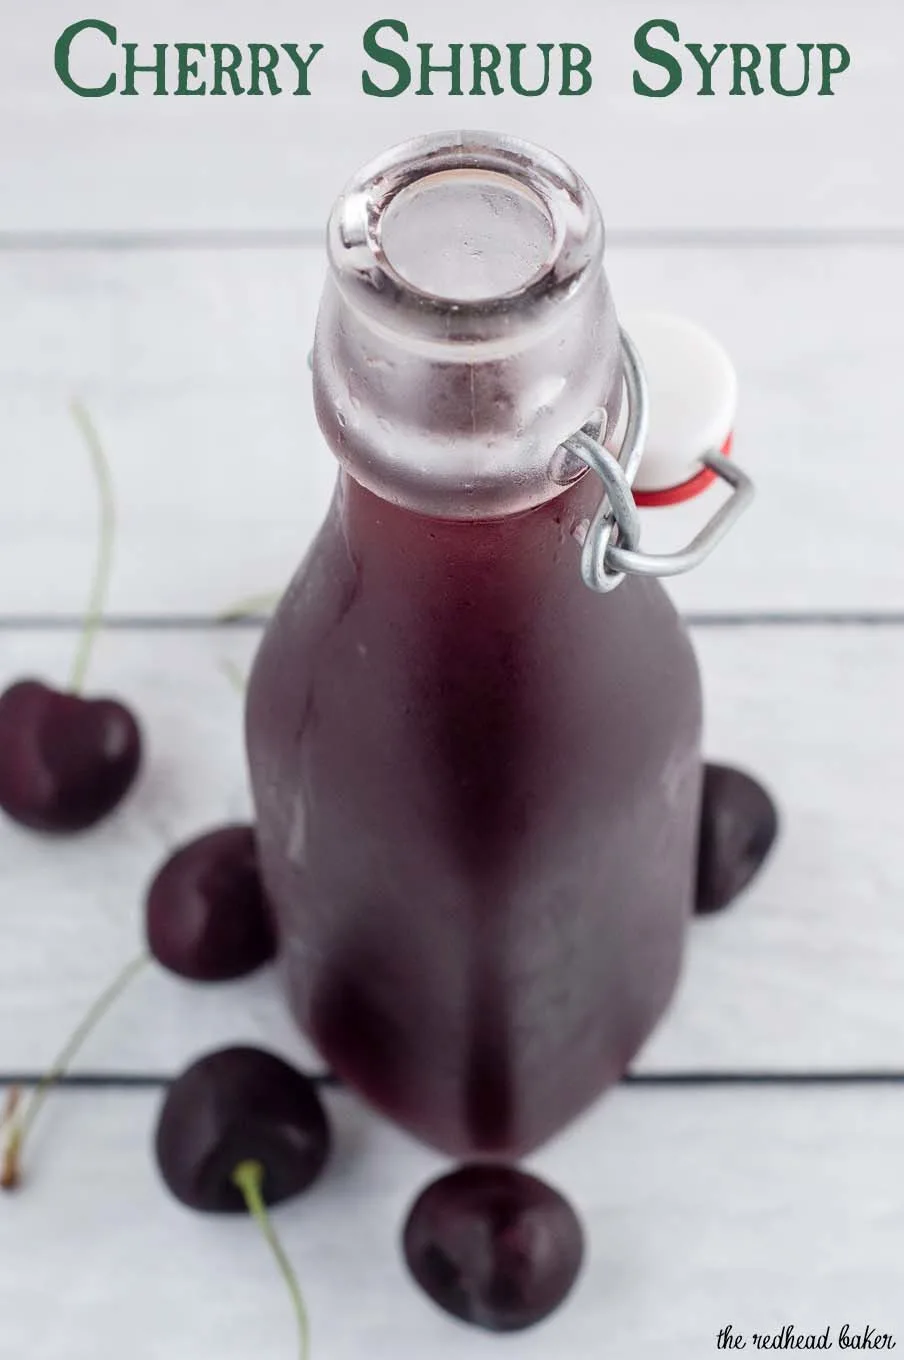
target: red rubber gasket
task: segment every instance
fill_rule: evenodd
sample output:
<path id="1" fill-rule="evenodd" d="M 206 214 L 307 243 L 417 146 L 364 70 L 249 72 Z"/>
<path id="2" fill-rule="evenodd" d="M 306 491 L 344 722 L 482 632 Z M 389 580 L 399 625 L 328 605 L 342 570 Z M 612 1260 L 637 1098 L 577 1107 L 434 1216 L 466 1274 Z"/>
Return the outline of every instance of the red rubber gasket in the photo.
<path id="1" fill-rule="evenodd" d="M 678 486 L 658 490 L 634 491 L 634 499 L 637 505 L 642 508 L 670 506 L 681 503 L 693 498 L 709 487 L 716 478 L 716 473 L 709 468 L 703 468 L 700 472 Z M 731 455 L 734 434 L 729 434 L 721 450 L 722 454 L 727 457 Z"/>

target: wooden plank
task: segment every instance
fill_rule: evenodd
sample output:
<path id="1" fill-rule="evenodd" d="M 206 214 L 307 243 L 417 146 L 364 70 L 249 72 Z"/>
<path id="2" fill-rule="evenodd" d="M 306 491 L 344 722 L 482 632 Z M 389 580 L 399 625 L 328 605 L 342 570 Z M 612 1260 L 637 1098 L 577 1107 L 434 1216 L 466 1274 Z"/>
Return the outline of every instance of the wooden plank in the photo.
<path id="1" fill-rule="evenodd" d="M 798 1334 L 829 1330 L 835 1351 L 843 1325 L 859 1331 L 868 1325 L 904 1343 L 900 1263 L 904 1242 L 904 1193 L 898 1171 L 904 1127 L 904 1101 L 899 1091 L 840 1091 L 620 1092 L 536 1158 L 533 1166 L 574 1200 L 584 1219 L 590 1249 L 582 1278 L 568 1303 L 541 1328 L 518 1335 L 517 1355 L 536 1360 L 555 1352 L 579 1360 L 595 1360 L 603 1351 L 631 1360 L 696 1360 L 715 1351 L 718 1331 L 729 1323 L 748 1338 L 792 1324 Z M 148 1150 L 158 1096 L 108 1092 L 62 1095 L 49 1106 L 32 1148 L 31 1181 L 0 1213 L 0 1336 L 5 1354 L 64 1360 L 126 1355 L 142 1360 L 233 1360 L 294 1355 L 290 1308 L 265 1248 L 249 1222 L 195 1217 L 167 1199 Z M 434 1309 L 410 1283 L 396 1245 L 400 1226 L 413 1195 L 445 1164 L 339 1094 L 329 1098 L 338 1147 L 330 1173 L 304 1199 L 277 1210 L 275 1221 L 301 1281 L 311 1319 L 313 1357 L 487 1360 L 499 1354 L 500 1338 L 462 1328 Z"/>
<path id="2" fill-rule="evenodd" d="M 844 0 L 761 0 L 754 19 L 730 19 L 704 0 L 676 0 L 667 8 L 684 41 L 729 42 L 844 42 L 853 59 L 833 98 L 731 97 L 717 66 L 718 98 L 699 98 L 699 74 L 687 52 L 683 88 L 669 99 L 640 98 L 633 89 L 635 31 L 652 13 L 627 0 L 590 8 L 580 0 L 560 0 L 553 14 L 505 0 L 490 7 L 480 0 L 461 0 L 454 8 L 429 0 L 408 16 L 410 57 L 417 42 L 435 43 L 434 62 L 448 58 L 447 42 L 582 42 L 593 51 L 594 86 L 585 97 L 449 96 L 442 81 L 433 97 L 372 98 L 361 90 L 365 63 L 383 84 L 392 73 L 364 61 L 362 33 L 381 14 L 363 0 L 302 13 L 290 0 L 263 0 L 251 11 L 238 0 L 161 0 L 143 14 L 125 0 L 109 0 L 102 15 L 149 60 L 152 42 L 288 41 L 325 44 L 311 67 L 311 97 L 211 98 L 78 98 L 62 86 L 53 69 L 54 44 L 74 15 L 64 0 L 46 0 L 39 6 L 21 7 L 4 29 L 5 78 L 0 95 L 0 121 L 17 132 L 4 140 L 0 168 L 4 231 L 202 228 L 319 228 L 342 182 L 370 155 L 421 132 L 465 125 L 512 131 L 560 150 L 587 177 L 616 228 L 859 228 L 904 226 L 904 196 L 899 177 L 888 172 L 888 129 L 898 126 L 904 106 L 895 62 L 903 21 L 893 0 L 853 7 Z M 72 66 L 79 78 L 101 83 L 112 70 L 104 38 L 86 36 Z M 660 85 L 664 73 L 644 64 L 646 82 Z"/>
<path id="3" fill-rule="evenodd" d="M 899 851 L 899 778 L 904 759 L 904 732 L 893 718 L 904 657 L 904 629 L 792 628 L 697 629 L 707 700 L 707 752 L 754 770 L 775 789 L 784 817 L 784 835 L 770 867 L 734 912 L 694 924 L 683 984 L 672 1011 L 637 1063 L 647 1072 L 902 1068 L 904 1064 L 904 944 L 900 924 L 904 869 Z M 92 671 L 91 688 L 127 696 L 145 721 L 150 752 L 145 776 L 133 798 L 108 825 L 78 840 L 49 843 L 4 823 L 0 828 L 0 892 L 4 905 L 4 946 L 0 953 L 0 1071 L 41 1069 L 49 1062 L 88 1004 L 138 946 L 143 888 L 169 846 L 222 821 L 248 815 L 239 698 L 218 668 L 225 657 L 245 667 L 256 643 L 253 632 L 114 632 L 103 637 Z M 262 1039 L 291 1054 L 306 1054 L 269 974 L 223 989 L 190 987 L 155 971 L 141 978 L 79 1060 L 91 1070 L 172 1072 L 199 1048 L 233 1039 Z M 65 675 L 74 638 L 69 634 L 0 630 L 0 684 L 31 671 L 56 679 Z"/>
<path id="4" fill-rule="evenodd" d="M 784 827 L 773 863 L 734 912 L 696 924 L 683 985 L 673 1013 L 645 1052 L 644 1067 L 844 1068 L 860 1066 L 899 1067 L 904 1053 L 904 969 L 900 917 L 902 870 L 897 851 L 900 818 L 898 789 L 904 737 L 893 716 L 893 698 L 904 663 L 904 632 L 854 628 L 822 630 L 757 629 L 739 632 L 704 629 L 694 632 L 704 679 L 708 755 L 747 767 L 771 785 L 780 804 Z"/>
<path id="5" fill-rule="evenodd" d="M 121 523 L 109 608 L 126 614 L 214 614 L 239 596 L 278 588 L 290 576 L 323 516 L 336 471 L 314 422 L 306 363 L 325 264 L 318 250 L 17 253 L 0 255 L 0 312 L 16 321 L 0 331 L 0 615 L 78 614 L 84 606 L 96 534 L 94 493 L 83 451 L 67 410 L 72 395 L 82 394 L 95 414 L 113 463 Z M 608 257 L 613 286 L 621 310 L 654 306 L 695 315 L 723 339 L 738 363 L 742 388 L 737 451 L 760 485 L 757 504 L 708 564 L 671 587 L 682 608 L 699 612 L 900 610 L 904 605 L 904 542 L 899 532 L 904 473 L 895 452 L 899 424 L 898 375 L 904 361 L 904 275 L 899 248 L 640 249 L 614 246 Z M 644 542 L 655 550 L 679 546 L 711 512 L 721 493 L 714 489 L 689 507 L 646 513 Z"/>

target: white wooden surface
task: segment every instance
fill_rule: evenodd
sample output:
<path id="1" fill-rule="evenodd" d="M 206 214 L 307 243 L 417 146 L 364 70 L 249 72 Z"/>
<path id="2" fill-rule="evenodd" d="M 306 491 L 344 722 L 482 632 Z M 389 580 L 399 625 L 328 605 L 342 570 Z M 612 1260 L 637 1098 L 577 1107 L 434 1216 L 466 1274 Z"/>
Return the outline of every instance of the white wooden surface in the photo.
<path id="1" fill-rule="evenodd" d="M 755 12 L 733 15 L 714 0 L 675 0 L 663 10 L 629 0 L 604 5 L 558 0 L 554 6 L 463 0 L 449 6 L 434 0 L 384 10 L 365 0 L 302 9 L 291 0 L 187 0 L 157 0 L 153 7 L 107 0 L 100 16 L 118 27 L 120 41 L 138 41 L 144 54 L 154 41 L 299 41 L 325 44 L 312 66 L 310 98 L 76 98 L 61 85 L 53 70 L 53 44 L 68 24 L 85 15 L 64 0 L 42 0 L 23 21 L 16 0 L 2 0 L 5 22 L 0 128 L 25 123 L 26 136 L 4 136 L 4 225 L 7 232 L 270 228 L 319 230 L 337 187 L 363 160 L 417 132 L 457 126 L 509 129 L 566 150 L 603 202 L 611 227 L 621 229 L 899 229 L 904 227 L 904 195 L 889 139 L 903 109 L 895 37 L 901 32 L 898 0 L 873 0 L 856 7 L 847 0 L 758 0 Z M 583 98 L 427 97 L 372 98 L 361 91 L 362 33 L 374 19 L 404 17 L 412 42 L 433 42 L 440 62 L 448 42 L 582 42 L 593 51 L 594 88 Z M 672 17 L 686 42 L 843 42 L 854 59 L 834 98 L 697 98 L 690 83 L 669 99 L 639 99 L 632 90 L 634 32 L 646 19 Z M 110 72 L 104 41 L 87 42 L 82 70 L 102 81 Z"/>
<path id="2" fill-rule="evenodd" d="M 211 614 L 245 595 L 282 586 L 322 517 L 336 471 L 314 423 L 307 360 L 324 266 L 320 247 L 299 250 L 18 251 L 0 255 L 0 426 L 0 524 L 8 567 L 0 576 L 0 615 L 79 613 L 96 543 L 93 490 L 67 403 L 78 393 L 91 405 L 114 465 L 122 527 L 109 608 L 116 613 Z M 623 309 L 657 306 L 693 315 L 722 339 L 738 364 L 741 386 L 737 454 L 760 484 L 757 505 L 706 566 L 673 585 L 678 602 L 693 612 L 901 610 L 904 606 L 904 538 L 899 532 L 904 485 L 898 433 L 904 426 L 904 272 L 900 247 L 613 246 L 608 263 L 616 300 Z M 646 513 L 646 536 L 652 548 L 677 547 L 707 517 L 721 492 L 715 489 L 686 508 Z"/>
<path id="3" fill-rule="evenodd" d="M 284 0 L 162 0 L 151 9 L 113 0 L 102 9 L 126 40 L 323 41 L 327 48 L 311 100 L 75 100 L 52 75 L 52 42 L 77 13 L 58 0 L 31 7 L 0 2 L 0 686 L 25 672 L 66 679 L 94 553 L 93 489 L 66 403 L 81 394 L 96 416 L 115 470 L 120 526 L 108 630 L 93 661 L 92 686 L 130 698 L 147 725 L 149 760 L 139 789 L 114 820 L 90 837 L 54 846 L 0 824 L 0 1075 L 41 1070 L 99 989 L 138 944 L 142 886 L 173 842 L 248 810 L 237 695 L 219 668 L 224 658 L 247 666 L 258 631 L 210 627 L 212 617 L 239 597 L 280 587 L 321 519 L 335 471 L 313 423 L 306 361 L 322 274 L 322 224 L 335 190 L 365 156 L 414 131 L 460 124 L 514 129 L 563 151 L 593 184 L 611 229 L 608 266 L 618 305 L 679 308 L 714 328 L 735 356 L 743 385 L 737 453 L 759 482 L 757 507 L 706 568 L 674 585 L 704 666 L 709 753 L 749 766 L 777 791 L 785 826 L 772 865 L 733 913 L 694 925 L 680 996 L 636 1066 L 646 1076 L 904 1072 L 904 873 L 900 857 L 904 584 L 900 442 L 904 353 L 904 196 L 894 142 L 904 109 L 896 65 L 904 18 L 895 0 L 762 2 L 741 20 L 711 0 L 677 0 L 667 9 L 690 41 L 845 41 L 855 61 L 835 100 L 638 100 L 630 90 L 632 32 L 654 12 L 632 0 L 602 6 L 564 0 L 551 12 L 502 3 L 421 4 L 406 16 L 414 40 L 584 40 L 594 49 L 595 89 L 585 100 L 371 100 L 360 95 L 360 34 L 378 12 L 360 0 L 306 12 Z M 743 1332 L 871 1325 L 904 1338 L 902 1291 L 904 1086 L 623 1087 L 535 1160 L 583 1209 L 593 1249 L 576 1297 L 548 1326 L 516 1340 L 518 1356 L 700 1360 L 727 1321 Z M 147 1144 L 159 1095 L 113 1088 L 61 1093 L 48 1106 L 32 1150 L 29 1191 L 0 1203 L 0 1355 L 50 1360 L 225 1360 L 293 1354 L 288 1306 L 251 1226 L 199 1220 L 173 1206 L 158 1185 Z M 512 1345 L 464 1330 L 433 1312 L 407 1282 L 393 1245 L 407 1202 L 441 1162 L 335 1092 L 339 1155 L 324 1185 L 278 1217 L 310 1302 L 317 1357 L 480 1360 Z M 206 991 L 148 972 L 88 1045 L 78 1069 L 109 1076 L 172 1072 L 204 1048 L 247 1038 L 315 1063 L 289 1022 L 270 975 Z M 710 509 L 715 492 L 698 505 L 644 520 L 650 546 L 676 545 Z"/>
<path id="4" fill-rule="evenodd" d="M 904 1335 L 904 1299 L 900 1286 L 902 1179 L 876 1173 L 898 1164 L 904 1131 L 904 1103 L 895 1091 L 621 1091 L 537 1157 L 531 1165 L 579 1203 L 591 1245 L 583 1277 L 567 1306 L 537 1330 L 505 1339 L 462 1328 L 439 1313 L 408 1283 L 395 1245 L 413 1191 L 443 1169 L 442 1161 L 337 1095 L 329 1101 L 339 1137 L 333 1170 L 309 1196 L 281 1209 L 276 1220 L 304 1286 L 312 1319 L 313 1356 L 339 1360 L 430 1356 L 442 1360 L 487 1360 L 503 1354 L 538 1360 L 551 1354 L 582 1360 L 609 1354 L 631 1360 L 698 1360 L 716 1351 L 716 1334 L 728 1321 L 744 1333 L 776 1331 L 790 1320 L 802 1331 L 865 1326 Z M 0 1241 L 3 1354 L 33 1360 L 207 1360 L 288 1360 L 295 1355 L 290 1311 L 265 1250 L 249 1222 L 199 1219 L 163 1195 L 148 1151 L 159 1098 L 145 1093 L 61 1095 L 34 1146 L 30 1192 L 1 1206 Z"/>
<path id="5" fill-rule="evenodd" d="M 904 730 L 886 707 L 904 668 L 904 628 L 709 628 L 694 630 L 707 691 L 707 749 L 767 777 L 781 803 L 786 826 L 773 863 L 735 912 L 696 924 L 679 1002 L 638 1065 L 647 1071 L 790 1071 L 904 1067 L 902 1024 L 904 1020 L 904 865 L 896 853 L 901 804 L 889 798 L 904 767 Z M 149 760 L 144 780 L 118 816 L 92 836 L 52 846 L 8 825 L 0 825 L 0 894 L 14 947 L 0 951 L 0 997 L 18 1022 L 0 1029 L 0 1071 L 42 1069 L 89 1000 L 138 945 L 143 889 L 166 847 L 224 819 L 246 817 L 248 802 L 241 743 L 240 700 L 219 667 L 225 658 L 245 667 L 257 637 L 254 632 L 131 630 L 107 634 L 96 658 L 97 685 L 129 697 L 148 728 Z M 82 1063 L 93 1070 L 174 1072 L 200 1048 L 235 1038 L 266 1040 L 291 1053 L 303 1053 L 268 974 L 228 989 L 187 987 L 160 973 L 144 977 L 93 1042 Z M 51 680 L 65 675 L 75 635 L 4 628 L 0 633 L 0 683 L 34 669 Z M 53 979 L 54 1005 L 46 1003 L 48 978 Z"/>

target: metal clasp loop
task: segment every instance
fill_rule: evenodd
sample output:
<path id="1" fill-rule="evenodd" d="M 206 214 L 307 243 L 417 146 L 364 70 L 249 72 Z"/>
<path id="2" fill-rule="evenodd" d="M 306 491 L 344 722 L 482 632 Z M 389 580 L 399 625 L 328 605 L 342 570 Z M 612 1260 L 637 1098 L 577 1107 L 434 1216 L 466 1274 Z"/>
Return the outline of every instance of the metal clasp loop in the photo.
<path id="1" fill-rule="evenodd" d="M 648 576 L 667 577 L 682 574 L 695 568 L 706 559 L 753 500 L 756 488 L 748 475 L 730 459 L 721 453 L 714 451 L 705 455 L 700 461 L 733 488 L 733 494 L 717 511 L 685 548 L 670 554 L 649 554 L 612 545 L 607 551 L 607 564 L 623 573 Z"/>
<path id="2" fill-rule="evenodd" d="M 640 358 L 629 336 L 622 330 L 625 387 L 628 406 L 628 419 L 621 449 L 617 458 L 583 428 L 562 445 L 599 475 L 605 492 L 583 542 L 581 566 L 583 580 L 589 588 L 604 594 L 619 586 L 626 574 L 661 577 L 675 576 L 694 569 L 708 556 L 752 501 L 755 491 L 753 483 L 737 464 L 716 450 L 705 453 L 700 462 L 733 488 L 733 493 L 685 548 L 670 554 L 648 554 L 639 550 L 640 522 L 631 487 L 643 455 L 648 426 L 649 397 Z"/>

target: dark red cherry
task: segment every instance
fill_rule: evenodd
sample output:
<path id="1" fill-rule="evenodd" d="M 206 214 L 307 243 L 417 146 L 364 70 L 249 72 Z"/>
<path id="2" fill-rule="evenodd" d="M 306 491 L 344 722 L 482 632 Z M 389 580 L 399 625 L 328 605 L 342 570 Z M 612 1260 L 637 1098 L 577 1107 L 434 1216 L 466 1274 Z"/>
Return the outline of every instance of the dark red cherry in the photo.
<path id="1" fill-rule="evenodd" d="M 707 763 L 704 775 L 700 830 L 696 908 L 697 914 L 707 914 L 721 910 L 734 900 L 750 883 L 765 861 L 777 837 L 779 821 L 775 804 L 763 786 L 746 773 L 728 766 Z"/>
<path id="2" fill-rule="evenodd" d="M 229 825 L 203 835 L 178 848 L 160 868 L 147 891 L 145 907 L 146 931 L 150 952 L 166 968 L 183 977 L 202 982 L 226 981 L 250 973 L 274 957 L 276 944 L 272 921 L 261 883 L 253 827 L 245 825 Z"/>
<path id="3" fill-rule="evenodd" d="M 141 761 L 141 734 L 136 718 L 126 706 L 110 698 L 86 699 L 30 679 L 17 682 L 0 695 L 0 806 L 13 820 L 35 830 L 54 833 L 73 833 L 94 826 L 119 804 L 135 780 Z"/>
<path id="4" fill-rule="evenodd" d="M 505 1165 L 471 1164 L 446 1175 L 427 1186 L 411 1208 L 403 1233 L 404 1256 L 415 1280 L 437 1305 L 460 1320 L 497 1332 L 521 1330 L 540 1322 L 564 1301 L 579 1274 L 583 1256 L 583 1231 L 575 1211 L 560 1193 L 536 1177 Z"/>
<path id="5" fill-rule="evenodd" d="M 254 1161 L 263 1167 L 262 1195 L 266 1204 L 275 1204 L 304 1192 L 317 1178 L 327 1161 L 331 1143 L 329 1123 L 314 1081 L 271 1053 L 251 1047 L 232 1047 L 203 1056 L 172 1083 L 164 1100 L 156 1132 L 155 1149 L 159 1170 L 170 1192 L 186 1206 L 208 1213 L 243 1213 L 247 1203 L 232 1177 L 241 1164 Z"/>

